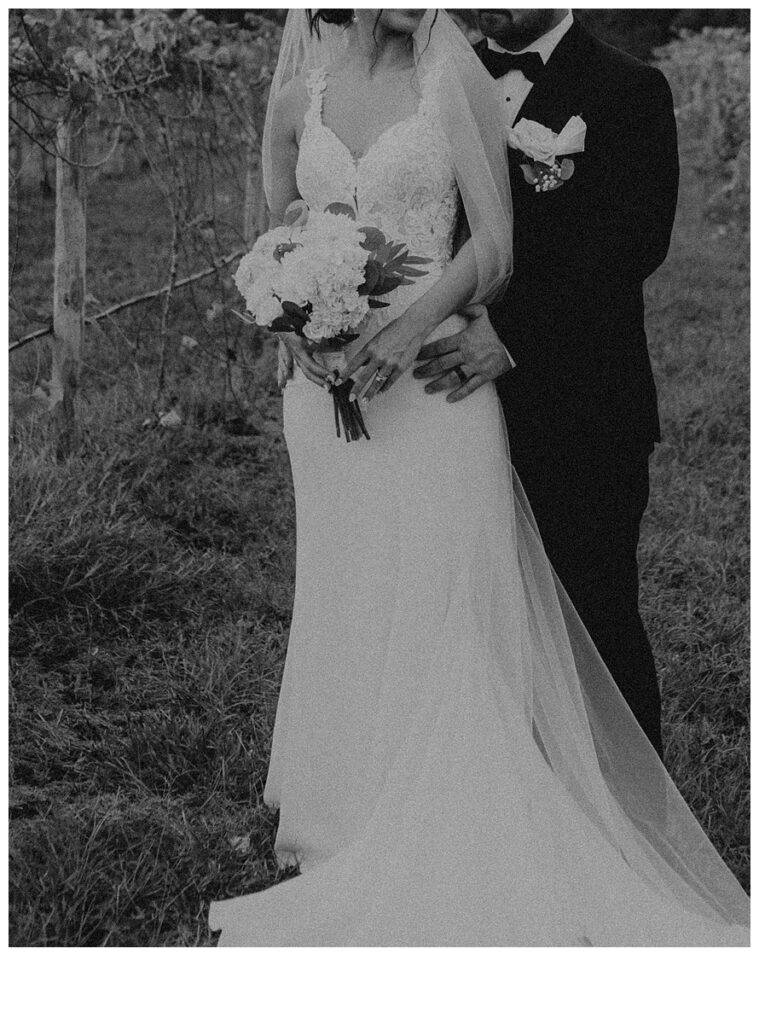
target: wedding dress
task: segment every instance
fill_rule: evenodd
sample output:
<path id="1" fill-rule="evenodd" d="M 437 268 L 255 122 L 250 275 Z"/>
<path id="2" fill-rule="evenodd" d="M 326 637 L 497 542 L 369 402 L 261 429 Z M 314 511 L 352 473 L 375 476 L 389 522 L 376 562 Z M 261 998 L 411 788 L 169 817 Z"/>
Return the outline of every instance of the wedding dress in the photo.
<path id="1" fill-rule="evenodd" d="M 210 926 L 222 930 L 220 945 L 746 946 L 747 899 L 684 805 L 614 686 L 551 570 L 511 466 L 501 408 L 492 384 L 453 405 L 407 373 L 363 412 L 371 440 L 348 444 L 334 434 L 332 398 L 296 370 L 284 394 L 284 424 L 296 495 L 297 562 L 294 610 L 264 800 L 281 809 L 276 849 L 281 861 L 297 861 L 302 874 L 265 891 L 212 904 Z M 437 106 L 437 75 L 424 77 L 418 111 L 388 129 L 357 160 L 322 119 L 322 100 L 330 75 L 319 69 L 308 77 L 310 98 L 296 174 L 301 195 L 313 209 L 335 202 L 355 203 L 363 221 L 432 260 L 427 276 L 392 293 L 390 308 L 376 311 L 354 349 L 403 310 L 441 274 L 450 257 L 457 210 L 456 181 Z M 435 334 L 448 336 L 460 326 L 452 317 Z"/>

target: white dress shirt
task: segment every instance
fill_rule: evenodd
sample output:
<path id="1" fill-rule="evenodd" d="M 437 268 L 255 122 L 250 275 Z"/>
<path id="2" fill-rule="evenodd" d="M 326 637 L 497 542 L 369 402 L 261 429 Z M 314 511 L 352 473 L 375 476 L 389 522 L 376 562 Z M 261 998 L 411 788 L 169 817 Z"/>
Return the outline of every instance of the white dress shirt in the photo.
<path id="1" fill-rule="evenodd" d="M 532 82 L 519 70 L 511 70 L 499 80 L 503 99 L 506 121 L 509 127 L 513 126 L 520 109 L 533 86 Z M 519 52 L 537 52 L 546 64 L 556 47 L 573 23 L 573 14 L 571 9 L 558 25 Z M 487 41 L 490 49 L 500 53 L 509 52 L 489 37 Z"/>

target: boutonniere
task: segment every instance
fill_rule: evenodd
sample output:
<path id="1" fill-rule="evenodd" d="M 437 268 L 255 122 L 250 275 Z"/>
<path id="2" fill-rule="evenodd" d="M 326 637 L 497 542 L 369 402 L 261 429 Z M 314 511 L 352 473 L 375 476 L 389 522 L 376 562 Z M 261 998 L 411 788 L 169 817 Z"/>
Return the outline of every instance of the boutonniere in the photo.
<path id="1" fill-rule="evenodd" d="M 520 164 L 526 181 L 538 192 L 550 191 L 558 188 L 574 174 L 574 162 L 567 155 L 584 152 L 586 125 L 582 118 L 576 115 L 571 117 L 560 133 L 556 133 L 538 122 L 522 119 L 510 130 L 508 144 L 523 155 L 526 161 Z"/>

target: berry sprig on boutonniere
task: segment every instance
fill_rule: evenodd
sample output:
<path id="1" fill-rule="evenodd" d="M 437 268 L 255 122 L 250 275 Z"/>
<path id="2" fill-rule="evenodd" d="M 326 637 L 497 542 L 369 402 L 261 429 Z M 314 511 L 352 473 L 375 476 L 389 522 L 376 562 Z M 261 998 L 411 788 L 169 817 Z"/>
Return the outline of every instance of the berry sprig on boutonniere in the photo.
<path id="1" fill-rule="evenodd" d="M 586 125 L 580 116 L 572 116 L 559 134 L 537 122 L 522 118 L 509 132 L 508 144 L 522 155 L 526 161 L 520 164 L 525 179 L 538 193 L 557 189 L 574 175 L 575 165 L 568 155 L 584 152 Z"/>

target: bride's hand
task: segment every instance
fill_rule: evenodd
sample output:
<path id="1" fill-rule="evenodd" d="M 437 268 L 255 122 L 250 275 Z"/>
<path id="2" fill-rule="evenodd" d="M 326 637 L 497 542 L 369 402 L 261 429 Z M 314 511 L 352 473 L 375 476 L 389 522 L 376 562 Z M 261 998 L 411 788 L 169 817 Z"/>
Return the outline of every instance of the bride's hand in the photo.
<path id="1" fill-rule="evenodd" d="M 289 349 L 280 335 L 278 342 L 277 367 L 277 384 L 280 391 L 283 391 L 287 382 L 293 376 L 294 359 Z"/>
<path id="2" fill-rule="evenodd" d="M 278 380 L 281 389 L 292 374 L 292 363 L 296 362 L 306 378 L 321 387 L 328 389 L 334 380 L 331 372 L 314 359 L 306 340 L 293 333 L 280 333 L 279 337 Z"/>
<path id="3" fill-rule="evenodd" d="M 387 392 L 399 378 L 414 362 L 425 339 L 425 334 L 409 319 L 401 316 L 384 327 L 365 345 L 355 354 L 340 375 L 343 380 L 353 377 L 354 385 L 349 398 L 354 401 L 360 397 L 370 400 L 379 392 Z"/>

